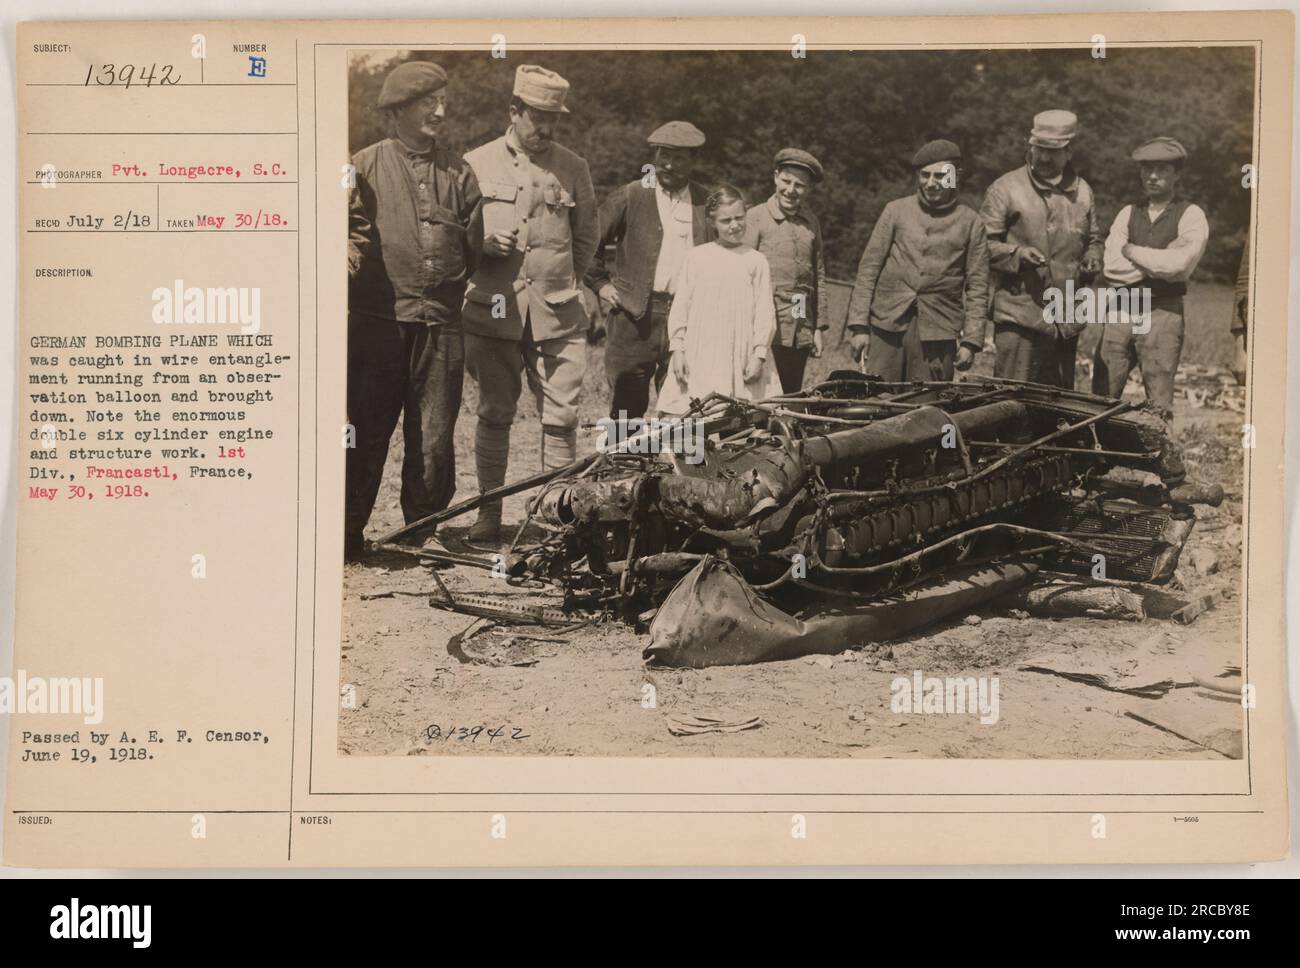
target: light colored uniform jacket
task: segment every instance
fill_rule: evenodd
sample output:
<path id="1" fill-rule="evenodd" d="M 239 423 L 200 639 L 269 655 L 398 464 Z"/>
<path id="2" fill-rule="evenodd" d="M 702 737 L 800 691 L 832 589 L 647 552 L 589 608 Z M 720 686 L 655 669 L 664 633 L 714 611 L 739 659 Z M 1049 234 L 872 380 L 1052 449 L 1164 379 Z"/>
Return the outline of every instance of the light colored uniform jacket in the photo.
<path id="1" fill-rule="evenodd" d="M 530 319 L 533 340 L 578 336 L 587 329 L 587 318 L 579 287 L 595 253 L 599 235 L 596 200 L 587 162 L 564 146 L 553 143 L 544 151 L 530 156 L 518 148 L 512 131 L 464 155 L 479 183 L 483 198 L 484 236 L 518 229 L 513 252 L 503 257 L 485 253 L 468 286 L 462 322 L 466 332 L 489 337 L 520 340 L 526 318 Z"/>

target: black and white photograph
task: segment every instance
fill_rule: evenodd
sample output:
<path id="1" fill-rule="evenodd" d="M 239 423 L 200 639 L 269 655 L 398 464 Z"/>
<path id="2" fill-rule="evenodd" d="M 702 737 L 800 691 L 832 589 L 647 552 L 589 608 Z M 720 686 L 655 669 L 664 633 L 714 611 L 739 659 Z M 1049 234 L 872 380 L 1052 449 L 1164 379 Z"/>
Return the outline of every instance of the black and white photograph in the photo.
<path id="1" fill-rule="evenodd" d="M 340 754 L 352 755 L 722 756 L 1100 760 L 1240 759 L 1251 688 L 1242 678 L 1243 481 L 1248 465 L 1255 50 L 1251 46 L 1109 47 L 1102 35 L 1079 47 L 915 50 L 533 51 L 352 50 L 349 57 L 347 424 Z"/>

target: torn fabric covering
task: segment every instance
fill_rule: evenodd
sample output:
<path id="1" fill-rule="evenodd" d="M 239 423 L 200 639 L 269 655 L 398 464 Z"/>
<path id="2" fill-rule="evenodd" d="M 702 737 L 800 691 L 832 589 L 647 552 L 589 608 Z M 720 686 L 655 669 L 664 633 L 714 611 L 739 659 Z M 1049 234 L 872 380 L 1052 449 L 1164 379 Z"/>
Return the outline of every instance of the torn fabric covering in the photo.
<path id="1" fill-rule="evenodd" d="M 643 655 L 648 664 L 697 668 L 789 659 L 811 654 L 831 654 L 896 637 L 960 611 L 972 609 L 1023 584 L 1037 572 L 1037 565 L 1028 561 L 993 564 L 952 571 L 947 576 L 879 600 L 840 611 L 820 613 L 806 620 L 797 619 L 760 597 L 729 562 L 710 556 L 701 561 L 668 595 L 650 627 L 651 640 Z"/>

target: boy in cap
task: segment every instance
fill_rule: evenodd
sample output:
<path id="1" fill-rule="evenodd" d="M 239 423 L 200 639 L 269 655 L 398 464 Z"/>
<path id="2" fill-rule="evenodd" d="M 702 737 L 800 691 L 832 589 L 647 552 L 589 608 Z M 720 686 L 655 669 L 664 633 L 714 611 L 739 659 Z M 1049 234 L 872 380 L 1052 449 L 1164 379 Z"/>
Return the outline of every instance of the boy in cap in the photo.
<path id="1" fill-rule="evenodd" d="M 806 205 L 807 198 L 825 175 L 821 163 L 809 152 L 796 148 L 784 148 L 775 155 L 773 172 L 774 192 L 766 201 L 750 208 L 746 217 L 746 243 L 768 258 L 778 330 L 771 350 L 783 392 L 790 393 L 800 390 L 808 358 L 820 356 L 823 350 L 823 331 L 829 326 L 823 244 L 818 220 Z"/>
<path id="2" fill-rule="evenodd" d="M 1113 222 L 1105 244 L 1105 275 L 1107 285 L 1149 290 L 1151 297 L 1151 318 L 1136 325 L 1104 325 L 1094 364 L 1093 393 L 1120 397 L 1134 364 L 1140 367 L 1147 399 L 1169 421 L 1172 417 L 1175 375 L 1180 359 L 1184 333 L 1183 299 L 1188 281 L 1206 249 L 1209 225 L 1201 208 L 1178 196 L 1177 185 L 1187 153 L 1183 145 L 1171 137 L 1157 137 L 1136 148 L 1130 156 L 1138 165 L 1144 200 L 1122 208 Z"/>
<path id="3" fill-rule="evenodd" d="M 1077 133 L 1077 117 L 1066 110 L 1047 110 L 1035 116 L 1024 165 L 998 178 L 989 188 L 980 211 L 987 231 L 993 276 L 992 316 L 994 321 L 995 376 L 1043 383 L 1073 389 L 1078 336 L 1084 322 L 1048 322 L 1044 315 L 1048 289 L 1087 284 L 1101 269 L 1102 245 L 1091 188 L 1073 169 L 1070 146 Z"/>
<path id="4" fill-rule="evenodd" d="M 926 143 L 911 159 L 917 180 L 917 192 L 887 204 L 873 230 L 860 262 L 846 322 L 855 360 L 860 360 L 864 371 L 888 381 L 931 380 L 952 381 L 955 369 L 968 369 L 983 343 L 988 307 L 988 251 L 983 224 L 975 210 L 958 201 L 962 155 L 957 145 L 945 139 Z"/>
<path id="5" fill-rule="evenodd" d="M 467 289 L 464 316 L 467 369 L 479 385 L 475 456 L 480 493 L 503 486 L 507 469 L 511 428 L 521 390 L 521 371 L 525 375 L 541 416 L 544 469 L 560 468 L 575 460 L 578 405 L 586 364 L 586 315 L 579 286 L 594 256 L 598 238 L 597 210 L 587 161 L 554 141 L 555 128 L 563 115 L 570 84 L 556 73 L 532 64 L 517 68 L 506 134 L 466 154 L 483 191 L 484 256 Z M 501 503 L 483 504 L 468 540 L 490 546 L 499 542 Z"/>
<path id="6" fill-rule="evenodd" d="M 607 315 L 606 375 L 611 391 L 610 415 L 614 420 L 644 417 L 648 407 L 651 381 L 658 392 L 669 370 L 669 354 L 667 321 L 678 273 L 689 248 L 713 240 L 713 229 L 703 210 L 708 190 L 691 179 L 697 150 L 705 144 L 705 134 L 687 121 L 671 121 L 652 131 L 646 142 L 654 151 L 652 168 L 643 178 L 618 187 L 599 208 L 601 238 L 585 281 L 599 296 Z M 606 262 L 605 247 L 615 245 L 613 264 Z"/>
<path id="7" fill-rule="evenodd" d="M 403 411 L 404 452 L 400 503 L 407 524 L 446 508 L 455 492 L 454 424 L 461 404 L 464 352 L 460 313 L 468 277 L 477 264 L 482 244 L 481 197 L 476 177 L 464 160 L 436 144 L 447 111 L 446 73 L 435 63 L 411 60 L 387 75 L 376 104 L 392 118 L 394 136 L 362 149 L 352 158 L 356 181 L 349 203 L 348 419 L 355 431 L 355 442 L 346 455 L 345 556 L 353 560 L 365 552 L 363 534 L 379 488 L 391 436 Z"/>

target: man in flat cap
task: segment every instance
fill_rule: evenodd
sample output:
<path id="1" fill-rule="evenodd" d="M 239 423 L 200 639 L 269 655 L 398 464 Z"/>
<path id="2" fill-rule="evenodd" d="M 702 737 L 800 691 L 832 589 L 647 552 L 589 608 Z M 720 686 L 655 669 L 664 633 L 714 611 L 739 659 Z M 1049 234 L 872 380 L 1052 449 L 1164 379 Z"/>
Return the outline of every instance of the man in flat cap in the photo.
<path id="1" fill-rule="evenodd" d="M 1073 389 L 1078 336 L 1085 323 L 1051 319 L 1045 313 L 1053 290 L 1064 292 L 1069 282 L 1080 288 L 1102 270 L 1102 244 L 1091 187 L 1076 173 L 1071 161 L 1071 144 L 1077 133 L 1077 116 L 1066 110 L 1047 110 L 1035 116 L 1024 165 L 998 178 L 987 191 L 980 211 L 988 234 L 993 287 L 992 308 L 996 354 L 995 376 L 1044 383 Z"/>
<path id="2" fill-rule="evenodd" d="M 389 72 L 376 103 L 391 119 L 394 135 L 361 150 L 352 159 L 356 181 L 349 204 L 348 418 L 356 437 L 346 456 L 345 557 L 353 560 L 365 552 L 363 535 L 378 492 L 391 436 L 402 413 L 404 449 L 400 504 L 407 524 L 446 508 L 455 492 L 454 424 L 460 408 L 464 361 L 461 309 L 467 282 L 480 257 L 483 233 L 479 184 L 467 163 L 437 143 L 447 110 L 446 73 L 435 63 L 411 60 Z M 431 531 L 409 539 L 419 541 L 433 536 Z"/>
<path id="3" fill-rule="evenodd" d="M 784 392 L 791 393 L 801 389 L 808 358 L 822 355 L 823 333 L 829 324 L 823 245 L 819 222 L 807 205 L 808 197 L 824 176 L 823 167 L 811 153 L 797 148 L 784 148 L 775 155 L 773 175 L 774 193 L 764 202 L 749 208 L 746 218 L 746 242 L 767 257 L 770 266 L 777 327 L 771 354 Z"/>
<path id="4" fill-rule="evenodd" d="M 616 421 L 643 417 L 648 408 L 650 384 L 659 390 L 669 370 L 668 320 L 677 275 L 689 248 L 713 240 L 713 229 L 703 210 L 708 190 L 691 179 L 697 150 L 705 144 L 705 135 L 687 121 L 671 121 L 652 131 L 646 142 L 653 150 L 653 162 L 642 178 L 616 188 L 600 207 L 601 240 L 586 276 L 587 283 L 599 296 L 607 317 L 606 373 L 611 392 L 610 417 Z M 612 264 L 606 259 L 605 250 L 608 245 L 616 246 Z"/>
<path id="5" fill-rule="evenodd" d="M 926 144 L 911 158 L 918 190 L 885 206 L 861 258 L 846 320 L 854 358 L 860 361 L 864 371 L 892 382 L 926 380 L 951 381 L 956 369 L 967 370 L 982 347 L 988 312 L 988 249 L 983 222 L 974 210 L 958 200 L 962 155 L 956 143 L 940 139 Z"/>
<path id="6" fill-rule="evenodd" d="M 1143 199 L 1121 209 L 1112 223 L 1104 248 L 1105 285 L 1150 293 L 1150 319 L 1126 321 L 1108 317 L 1094 360 L 1093 393 L 1120 397 L 1134 364 L 1140 367 L 1147 399 L 1168 422 L 1172 417 L 1174 382 L 1184 338 L 1184 298 L 1188 280 L 1205 251 L 1209 230 L 1204 211 L 1178 194 L 1178 182 L 1188 153 L 1182 144 L 1171 137 L 1157 137 L 1139 146 L 1130 156 L 1138 167 Z"/>
<path id="7" fill-rule="evenodd" d="M 586 312 L 579 288 L 595 253 L 599 234 L 595 198 L 587 161 L 553 140 L 562 115 L 570 84 L 556 73 L 532 64 L 517 68 L 509 113 L 509 126 L 504 135 L 466 154 L 483 191 L 484 256 L 467 289 L 464 313 L 467 370 L 480 387 L 475 447 L 478 482 L 481 493 L 502 486 L 507 471 L 511 428 L 525 375 L 541 417 L 543 467 L 558 469 L 575 460 L 579 397 L 586 368 Z M 483 504 L 468 537 L 472 543 L 491 546 L 500 541 L 501 505 L 499 500 Z"/>

